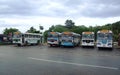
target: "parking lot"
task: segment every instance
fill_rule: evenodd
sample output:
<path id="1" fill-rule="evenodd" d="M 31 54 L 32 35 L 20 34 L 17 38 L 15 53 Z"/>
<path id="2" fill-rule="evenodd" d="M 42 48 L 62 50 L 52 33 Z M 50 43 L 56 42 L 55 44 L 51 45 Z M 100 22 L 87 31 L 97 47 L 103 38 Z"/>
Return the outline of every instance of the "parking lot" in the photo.
<path id="1" fill-rule="evenodd" d="M 5 46 L 0 46 L 0 75 L 120 75 L 120 49 L 106 50 L 99 50 L 96 48 L 88 48 L 90 47 L 84 48 L 79 47 L 71 48 L 58 47 L 40 46 L 42 45 L 36 46 L 29 46 L 19 47 L 12 45 L 9 45 Z"/>

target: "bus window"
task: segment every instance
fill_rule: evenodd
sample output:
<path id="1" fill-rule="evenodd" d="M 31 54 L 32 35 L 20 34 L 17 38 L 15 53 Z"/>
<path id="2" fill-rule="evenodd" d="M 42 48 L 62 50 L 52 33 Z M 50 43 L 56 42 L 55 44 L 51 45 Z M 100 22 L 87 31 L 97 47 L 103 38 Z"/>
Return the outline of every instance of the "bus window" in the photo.
<path id="1" fill-rule="evenodd" d="M 31 34 L 30 36 L 29 34 L 29 38 L 32 38 Z"/>
<path id="2" fill-rule="evenodd" d="M 87 38 L 91 39 L 94 38 L 94 34 L 84 34 L 83 33 L 82 38 Z"/>
<path id="3" fill-rule="evenodd" d="M 25 38 L 28 38 L 28 34 L 25 34 Z"/>

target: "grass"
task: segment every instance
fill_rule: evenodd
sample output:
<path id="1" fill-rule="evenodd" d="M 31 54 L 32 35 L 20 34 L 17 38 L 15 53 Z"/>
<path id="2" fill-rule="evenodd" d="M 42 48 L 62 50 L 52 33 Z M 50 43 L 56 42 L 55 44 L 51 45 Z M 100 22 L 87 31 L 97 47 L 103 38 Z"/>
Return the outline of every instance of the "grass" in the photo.
<path id="1" fill-rule="evenodd" d="M 7 42 L 3 42 L 5 43 L 1 42 L 0 41 L 0 45 L 11 45 L 13 43 Z"/>

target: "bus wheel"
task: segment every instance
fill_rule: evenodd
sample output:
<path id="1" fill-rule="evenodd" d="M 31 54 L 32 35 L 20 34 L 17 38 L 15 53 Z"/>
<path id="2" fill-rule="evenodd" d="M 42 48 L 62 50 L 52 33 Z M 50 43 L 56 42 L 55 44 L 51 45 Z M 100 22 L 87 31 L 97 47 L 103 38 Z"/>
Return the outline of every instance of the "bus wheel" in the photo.
<path id="1" fill-rule="evenodd" d="M 101 50 L 100 46 L 99 48 L 98 46 L 98 50 Z"/>
<path id="2" fill-rule="evenodd" d="M 28 42 L 26 40 L 25 45 L 28 45 Z"/>
<path id="3" fill-rule="evenodd" d="M 38 39 L 37 44 L 38 46 L 40 42 L 40 41 Z"/>
<path id="4" fill-rule="evenodd" d="M 82 48 L 85 48 L 85 46 L 82 46 Z"/>
<path id="5" fill-rule="evenodd" d="M 92 48 L 95 48 L 93 45 Z"/>
<path id="6" fill-rule="evenodd" d="M 17 46 L 21 46 L 21 44 L 17 44 Z"/>
<path id="7" fill-rule="evenodd" d="M 52 47 L 52 44 L 50 44 L 50 47 Z"/>
<path id="8" fill-rule="evenodd" d="M 75 46 L 72 46 L 73 49 Z"/>
<path id="9" fill-rule="evenodd" d="M 110 48 L 110 50 L 113 50 L 113 48 Z"/>

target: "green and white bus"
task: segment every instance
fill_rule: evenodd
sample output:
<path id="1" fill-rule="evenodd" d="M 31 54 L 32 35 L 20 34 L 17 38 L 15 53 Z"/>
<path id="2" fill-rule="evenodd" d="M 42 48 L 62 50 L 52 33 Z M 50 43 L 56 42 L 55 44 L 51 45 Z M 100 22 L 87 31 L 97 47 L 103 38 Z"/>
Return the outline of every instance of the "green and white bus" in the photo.
<path id="1" fill-rule="evenodd" d="M 15 32 L 12 39 L 13 40 L 13 44 L 15 44 L 19 46 L 28 45 L 37 45 L 41 43 L 42 43 L 42 36 L 43 38 L 42 34 L 34 33 L 23 33 Z"/>

